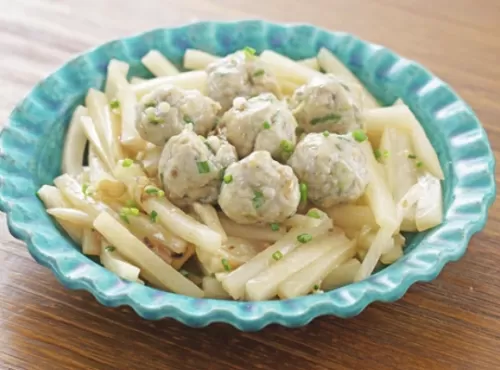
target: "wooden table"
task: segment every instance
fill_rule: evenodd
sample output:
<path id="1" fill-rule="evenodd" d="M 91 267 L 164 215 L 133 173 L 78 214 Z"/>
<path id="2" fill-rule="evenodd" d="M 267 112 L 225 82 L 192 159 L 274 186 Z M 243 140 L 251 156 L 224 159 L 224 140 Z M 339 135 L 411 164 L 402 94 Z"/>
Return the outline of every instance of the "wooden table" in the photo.
<path id="1" fill-rule="evenodd" d="M 500 208 L 494 205 L 486 229 L 472 239 L 468 253 L 460 262 L 449 265 L 435 282 L 413 286 L 402 300 L 392 304 L 374 304 L 355 319 L 343 320 L 329 317 L 317 319 L 307 327 L 293 330 L 272 326 L 258 333 L 242 333 L 225 325 L 214 325 L 204 329 L 190 329 L 172 320 L 153 322 L 143 321 L 127 308 L 111 309 L 100 306 L 88 293 L 65 290 L 47 270 L 37 265 L 29 256 L 24 246 L 9 235 L 2 214 L 0 237 L 0 369 L 303 369 L 499 369 L 500 341 Z M 13 106 L 35 83 L 73 55 L 107 40 L 162 26 L 170 26 L 201 19 L 266 18 L 285 22 L 306 21 L 323 27 L 351 32 L 369 40 L 386 45 L 403 55 L 421 62 L 454 87 L 478 114 L 487 130 L 496 155 L 500 147 L 500 67 L 500 3 L 495 0 L 435 0 L 431 2 L 412 0 L 345 1 L 339 0 L 284 1 L 278 0 L 157 0 L 130 2 L 115 0 L 0 0 L 0 122 L 4 122 Z"/>

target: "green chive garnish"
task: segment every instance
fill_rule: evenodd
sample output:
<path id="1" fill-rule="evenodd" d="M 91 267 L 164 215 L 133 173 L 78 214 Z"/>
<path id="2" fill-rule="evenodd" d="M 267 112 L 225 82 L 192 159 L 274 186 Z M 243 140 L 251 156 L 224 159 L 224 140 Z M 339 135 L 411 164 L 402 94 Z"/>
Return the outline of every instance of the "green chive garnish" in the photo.
<path id="1" fill-rule="evenodd" d="M 365 132 L 362 130 L 356 130 L 352 132 L 352 135 L 355 140 L 359 142 L 364 142 L 366 139 L 367 141 L 367 136 Z"/>
<path id="2" fill-rule="evenodd" d="M 416 164 L 417 167 L 419 168 L 423 166 L 423 162 L 421 161 L 417 161 Z"/>
<path id="3" fill-rule="evenodd" d="M 299 185 L 300 197 L 300 201 L 302 202 L 306 202 L 308 198 L 308 188 L 307 184 L 303 183 L 300 183 Z"/>
<path id="4" fill-rule="evenodd" d="M 89 184 L 85 183 L 83 184 L 82 185 L 82 192 L 85 196 L 89 195 L 87 193 L 89 186 Z"/>
<path id="5" fill-rule="evenodd" d="M 156 106 L 156 101 L 152 100 L 150 101 L 149 101 L 144 104 L 145 108 L 154 107 Z"/>
<path id="6" fill-rule="evenodd" d="M 122 166 L 126 168 L 130 167 L 135 162 L 132 159 L 128 158 L 127 158 L 122 161 Z"/>
<path id="7" fill-rule="evenodd" d="M 109 104 L 111 109 L 114 110 L 116 110 L 120 108 L 120 103 L 117 99 L 113 99 Z"/>
<path id="8" fill-rule="evenodd" d="M 385 150 L 382 152 L 382 155 L 384 158 L 388 158 L 389 156 L 389 151 Z"/>
<path id="9" fill-rule="evenodd" d="M 256 54 L 256 50 L 255 49 L 248 46 L 247 46 L 243 48 L 243 50 L 247 57 L 252 57 Z"/>
<path id="10" fill-rule="evenodd" d="M 272 258 L 276 261 L 278 261 L 283 258 L 283 256 L 282 252 L 278 251 L 276 251 L 276 252 L 272 254 Z"/>
<path id="11" fill-rule="evenodd" d="M 231 271 L 231 267 L 227 259 L 223 258 L 222 260 L 221 258 L 221 262 L 224 268 L 224 270 L 228 272 Z"/>
<path id="12" fill-rule="evenodd" d="M 271 223 L 270 226 L 272 231 L 279 231 L 280 229 L 280 225 L 276 223 Z"/>
<path id="13" fill-rule="evenodd" d="M 136 202 L 132 200 L 127 200 L 125 204 L 126 204 L 127 207 L 132 208 L 138 208 L 138 206 Z"/>
<path id="14" fill-rule="evenodd" d="M 254 197 L 252 200 L 253 205 L 255 209 L 259 209 L 263 205 L 265 201 L 263 193 L 260 191 L 254 191 Z"/>
<path id="15" fill-rule="evenodd" d="M 319 290 L 319 285 L 314 285 L 313 289 L 315 290 Z"/>
<path id="16" fill-rule="evenodd" d="M 128 208 L 128 210 L 129 214 L 134 216 L 138 216 L 140 213 L 139 209 L 135 208 L 136 207 L 130 207 L 132 208 Z"/>
<path id="17" fill-rule="evenodd" d="M 228 174 L 224 176 L 223 179 L 224 183 L 228 184 L 232 182 L 233 180 L 233 176 L 230 174 Z"/>
<path id="18" fill-rule="evenodd" d="M 113 246 L 111 245 L 106 247 L 105 246 L 105 250 L 108 252 L 113 252 L 117 249 Z"/>
<path id="19" fill-rule="evenodd" d="M 416 155 L 412 154 L 408 154 L 408 158 L 411 159 L 415 159 L 418 157 Z"/>
<path id="20" fill-rule="evenodd" d="M 120 212 L 119 216 L 121 220 L 122 220 L 126 223 L 128 224 L 130 223 L 128 217 L 126 213 Z"/>
<path id="21" fill-rule="evenodd" d="M 297 238 L 297 239 L 299 242 L 304 244 L 310 242 L 312 239 L 312 235 L 311 235 L 307 233 L 303 233 L 305 234 L 300 234 Z"/>
<path id="22" fill-rule="evenodd" d="M 328 131 L 324 131 L 323 134 L 324 137 L 328 137 L 330 134 Z"/>
<path id="23" fill-rule="evenodd" d="M 150 215 L 150 218 L 153 223 L 156 223 L 158 215 L 158 213 L 154 210 L 153 210 Z"/>
<path id="24" fill-rule="evenodd" d="M 292 153 L 294 149 L 294 144 L 291 142 L 287 140 L 282 140 L 280 143 L 280 147 L 283 152 L 288 153 Z"/>
<path id="25" fill-rule="evenodd" d="M 320 215 L 318 211 L 316 210 L 310 210 L 309 212 L 308 210 L 307 216 L 312 218 L 319 219 L 320 219 Z"/>
<path id="26" fill-rule="evenodd" d="M 263 128 L 266 129 L 270 129 L 271 127 L 270 123 L 267 121 L 266 120 L 263 124 Z"/>
<path id="27" fill-rule="evenodd" d="M 149 195 L 154 195 L 159 194 L 157 193 L 161 190 L 153 186 L 148 186 L 145 188 L 145 192 Z"/>
<path id="28" fill-rule="evenodd" d="M 262 69 L 260 69 L 258 70 L 253 73 L 253 77 L 259 77 L 265 74 L 265 71 Z"/>
<path id="29" fill-rule="evenodd" d="M 183 118 L 183 120 L 186 124 L 193 123 L 193 122 L 190 116 L 186 115 L 184 115 Z"/>
<path id="30" fill-rule="evenodd" d="M 381 153 L 379 149 L 375 149 L 377 150 L 374 150 L 374 155 L 377 160 L 381 158 Z"/>
<path id="31" fill-rule="evenodd" d="M 342 119 L 342 116 L 336 113 L 332 113 L 322 117 L 318 117 L 311 120 L 310 123 L 311 125 L 315 125 L 326 122 L 331 121 L 331 123 L 336 123 Z"/>
<path id="32" fill-rule="evenodd" d="M 198 171 L 200 174 L 209 173 L 210 171 L 210 169 L 208 161 L 202 161 L 200 162 L 196 162 L 198 170 Z"/>

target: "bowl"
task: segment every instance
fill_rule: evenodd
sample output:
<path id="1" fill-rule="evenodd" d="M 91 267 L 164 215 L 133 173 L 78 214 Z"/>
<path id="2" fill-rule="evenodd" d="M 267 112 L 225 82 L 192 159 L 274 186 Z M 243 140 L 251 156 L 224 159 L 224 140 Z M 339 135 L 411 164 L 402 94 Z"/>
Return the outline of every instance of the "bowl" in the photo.
<path id="1" fill-rule="evenodd" d="M 447 262 L 458 260 L 465 252 L 471 236 L 485 226 L 488 208 L 495 198 L 494 159 L 486 134 L 472 110 L 451 88 L 420 65 L 404 58 L 381 46 L 366 42 L 346 33 L 328 31 L 309 25 L 283 25 L 259 21 L 203 22 L 175 28 L 158 29 L 135 36 L 106 43 L 75 58 L 38 84 L 13 111 L 0 137 L 0 208 L 7 214 L 8 226 L 13 236 L 25 242 L 30 253 L 37 262 L 51 269 L 59 281 L 68 288 L 88 290 L 105 306 L 129 305 L 144 319 L 173 318 L 191 327 L 201 327 L 216 322 L 228 323 L 242 330 L 258 330 L 272 323 L 292 327 L 303 326 L 318 316 L 329 315 L 345 318 L 356 315 L 374 301 L 390 302 L 399 299 L 414 282 L 434 280 Z M 84 100 L 88 88 L 102 88 L 109 60 L 115 57 L 131 64 L 131 75 L 150 76 L 139 60 L 151 49 L 158 49 L 179 66 L 186 48 L 197 48 L 220 56 L 250 45 L 258 51 L 271 49 L 295 59 L 315 56 L 321 47 L 326 47 L 341 59 L 383 104 L 391 104 L 399 97 L 403 99 L 422 124 L 437 152 L 446 177 L 443 184 L 444 200 L 444 222 L 434 229 L 411 236 L 404 255 L 399 261 L 364 280 L 323 294 L 316 294 L 284 301 L 242 302 L 192 298 L 161 291 L 135 283 L 124 281 L 81 253 L 79 249 L 48 215 L 35 193 L 42 184 L 50 184 L 59 173 L 64 136 L 73 109 Z"/>

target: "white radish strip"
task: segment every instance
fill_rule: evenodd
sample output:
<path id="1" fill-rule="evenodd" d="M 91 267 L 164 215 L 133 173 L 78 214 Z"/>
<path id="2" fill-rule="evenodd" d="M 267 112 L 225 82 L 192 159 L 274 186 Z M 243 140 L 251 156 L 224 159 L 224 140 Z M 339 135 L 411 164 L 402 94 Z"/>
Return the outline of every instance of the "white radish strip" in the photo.
<path id="1" fill-rule="evenodd" d="M 113 59 L 108 65 L 107 72 L 107 76 L 105 88 L 105 92 L 108 99 L 111 100 L 115 98 L 118 91 L 125 87 L 129 85 L 126 78 L 129 70 L 129 65 L 125 62 Z"/>
<path id="2" fill-rule="evenodd" d="M 189 72 L 185 72 L 175 76 L 171 76 L 154 78 L 138 84 L 131 85 L 131 87 L 138 97 L 140 97 L 154 90 L 167 86 L 172 85 L 185 89 L 193 89 L 198 90 L 204 94 L 206 94 L 206 73 L 203 71 L 193 71 Z"/>
<path id="3" fill-rule="evenodd" d="M 172 76 L 177 75 L 180 73 L 178 69 L 162 54 L 157 50 L 150 50 L 141 60 L 141 61 L 151 73 L 157 77 L 166 76 Z"/>
<path id="4" fill-rule="evenodd" d="M 71 207 L 71 203 L 63 197 L 62 193 L 55 186 L 44 185 L 38 190 L 37 194 L 44 204 L 46 208 L 66 208 Z M 66 221 L 59 220 L 58 222 L 60 225 L 76 243 L 81 244 L 83 236 L 83 230 L 77 226 L 70 223 Z"/>
<path id="5" fill-rule="evenodd" d="M 352 283 L 356 274 L 362 264 L 358 260 L 353 258 L 342 264 L 331 271 L 323 280 L 321 284 L 321 290 L 327 291 Z"/>
<path id="6" fill-rule="evenodd" d="M 139 240 L 128 230 L 111 216 L 104 212 L 98 216 L 94 222 L 94 227 L 129 261 L 141 269 L 142 275 L 147 279 L 159 284 L 165 289 L 171 290 L 176 293 L 200 298 L 203 297 L 203 291 L 171 266 L 166 263 Z"/>
<path id="7" fill-rule="evenodd" d="M 184 60 L 183 64 L 185 69 L 190 70 L 203 70 L 210 64 L 220 59 L 219 57 L 210 54 L 199 50 L 193 49 L 187 49 L 184 56 Z"/>
<path id="8" fill-rule="evenodd" d="M 421 176 L 418 181 L 425 190 L 417 203 L 416 212 L 416 226 L 418 231 L 423 231 L 438 225 L 442 222 L 443 214 L 443 205 L 441 183 L 437 178 L 427 173 Z"/>
<path id="9" fill-rule="evenodd" d="M 79 175 L 83 170 L 83 160 L 85 148 L 87 142 L 87 138 L 81 122 L 81 117 L 87 115 L 88 115 L 88 110 L 84 107 L 80 105 L 75 110 L 70 121 L 64 144 L 62 164 L 62 171 L 71 175 Z"/>
<path id="10" fill-rule="evenodd" d="M 282 238 L 274 244 L 260 253 L 245 264 L 229 274 L 226 279 L 222 282 L 224 289 L 235 299 L 240 299 L 244 297 L 245 291 L 245 284 L 251 279 L 263 271 L 271 265 L 274 260 L 272 256 L 278 252 L 281 256 L 285 256 L 297 247 L 303 244 L 297 239 L 304 234 L 308 234 L 313 238 L 317 237 L 326 233 L 328 229 L 332 227 L 331 221 L 326 220 L 321 225 L 315 228 L 298 228 L 292 229 Z"/>
<path id="11" fill-rule="evenodd" d="M 83 254 L 88 255 L 99 256 L 101 253 L 101 236 L 97 232 L 92 230 L 92 226 L 83 230 L 82 251 Z"/>
<path id="12" fill-rule="evenodd" d="M 124 147 L 133 152 L 137 152 L 144 149 L 147 143 L 146 141 L 141 138 L 135 126 L 136 118 L 136 109 L 137 99 L 135 94 L 131 88 L 128 86 L 118 91 L 116 96 L 118 101 L 119 101 L 121 114 L 121 131 L 120 142 Z"/>
<path id="13" fill-rule="evenodd" d="M 275 52 L 270 50 L 266 50 L 260 55 L 260 59 L 266 63 L 274 74 L 279 78 L 288 80 L 300 85 L 307 83 L 312 77 L 320 75 L 320 72 L 313 70 L 312 69 Z"/>
<path id="14" fill-rule="evenodd" d="M 246 296 L 249 300 L 258 301 L 270 299 L 276 296 L 279 284 L 284 281 L 290 276 L 314 261 L 319 257 L 325 254 L 332 249 L 350 243 L 346 237 L 337 235 L 333 236 L 325 235 L 317 238 L 304 245 L 297 248 L 286 256 L 270 266 L 270 267 L 251 279 L 246 284 Z"/>
<path id="15" fill-rule="evenodd" d="M 91 227 L 93 220 L 88 214 L 82 211 L 70 208 L 51 208 L 47 209 L 47 213 L 57 218 L 57 219 L 70 222 L 81 227 Z"/>
<path id="16" fill-rule="evenodd" d="M 332 249 L 302 269 L 296 272 L 278 286 L 278 294 L 281 299 L 288 299 L 307 294 L 313 290 L 315 285 L 319 285 L 324 278 L 334 269 L 355 255 L 355 242 L 351 241 L 341 246 Z"/>
<path id="17" fill-rule="evenodd" d="M 217 212 L 213 206 L 209 204 L 203 204 L 195 202 L 193 205 L 193 211 L 197 214 L 201 221 L 211 229 L 216 232 L 220 234 L 221 236 L 222 243 L 225 243 L 227 240 L 227 235 L 224 230 L 220 222 Z"/>
<path id="18" fill-rule="evenodd" d="M 334 75 L 345 82 L 360 86 L 362 90 L 362 103 L 363 109 L 369 109 L 376 108 L 380 106 L 376 100 L 353 73 L 335 56 L 328 50 L 324 48 L 322 48 L 317 56 L 318 62 L 321 68 L 326 72 Z"/>
<path id="19" fill-rule="evenodd" d="M 202 290 L 203 288 L 205 298 L 220 299 L 226 299 L 230 298 L 229 294 L 224 290 L 221 283 L 215 278 L 206 276 L 202 281 Z"/>

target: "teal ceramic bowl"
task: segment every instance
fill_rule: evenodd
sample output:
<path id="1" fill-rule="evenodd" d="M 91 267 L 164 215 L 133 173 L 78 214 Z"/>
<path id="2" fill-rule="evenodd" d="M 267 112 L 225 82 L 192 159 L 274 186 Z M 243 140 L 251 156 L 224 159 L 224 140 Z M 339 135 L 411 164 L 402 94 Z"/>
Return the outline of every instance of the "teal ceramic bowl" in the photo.
<path id="1" fill-rule="evenodd" d="M 173 318 L 189 326 L 200 327 L 216 322 L 228 323 L 242 330 L 258 330 L 272 323 L 293 327 L 304 325 L 320 315 L 332 315 L 345 318 L 356 315 L 373 301 L 394 301 L 401 297 L 414 282 L 434 280 L 447 262 L 458 260 L 465 252 L 471 236 L 485 226 L 488 208 L 495 198 L 494 159 L 486 134 L 471 109 L 451 88 L 418 64 L 401 57 L 381 46 L 368 43 L 346 33 L 331 32 L 308 25 L 282 25 L 258 21 L 244 21 L 232 23 L 204 22 L 176 28 L 160 29 L 102 45 L 70 61 L 37 85 L 27 97 L 14 109 L 0 137 L 0 207 L 7 215 L 9 229 L 14 236 L 26 243 L 29 251 L 37 262 L 51 269 L 60 282 L 69 288 L 87 290 L 106 306 L 128 305 L 145 319 Z M 227 54 L 250 45 L 258 51 L 271 49 L 295 59 L 315 56 L 321 47 L 326 47 L 339 57 L 383 104 L 392 104 L 398 96 L 406 102 L 422 124 L 437 152 L 446 177 L 444 184 L 444 223 L 433 230 L 411 236 L 403 258 L 365 280 L 324 294 L 317 294 L 290 300 L 252 303 L 192 298 L 169 293 L 122 280 L 82 254 L 46 213 L 35 193 L 42 184 L 49 184 L 60 173 L 61 153 L 67 125 L 73 109 L 84 100 L 88 88 L 102 88 L 108 62 L 112 57 L 131 63 L 130 75 L 149 76 L 139 60 L 151 49 L 158 49 L 172 61 L 180 65 L 185 49 L 195 48 L 219 55 Z"/>

